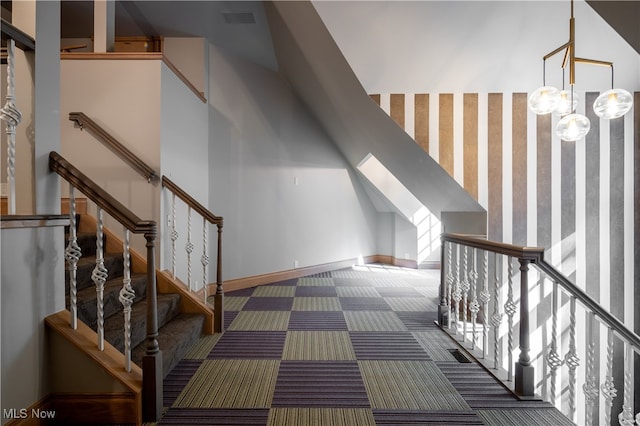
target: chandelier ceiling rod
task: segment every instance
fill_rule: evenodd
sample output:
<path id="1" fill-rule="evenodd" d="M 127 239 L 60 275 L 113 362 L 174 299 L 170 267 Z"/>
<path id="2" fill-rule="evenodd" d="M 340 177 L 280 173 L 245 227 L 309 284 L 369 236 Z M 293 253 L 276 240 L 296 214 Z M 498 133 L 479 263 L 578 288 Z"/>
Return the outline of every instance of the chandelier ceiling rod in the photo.
<path id="1" fill-rule="evenodd" d="M 565 53 L 562 64 L 562 69 L 566 68 L 568 62 L 569 67 L 569 85 L 575 85 L 575 63 L 582 63 L 594 65 L 605 66 L 612 68 L 613 67 L 613 63 L 609 61 L 605 61 L 575 57 L 575 28 L 574 5 L 574 0 L 571 0 L 571 14 L 569 24 L 569 41 L 546 55 L 542 58 L 545 61 L 565 49 Z"/>

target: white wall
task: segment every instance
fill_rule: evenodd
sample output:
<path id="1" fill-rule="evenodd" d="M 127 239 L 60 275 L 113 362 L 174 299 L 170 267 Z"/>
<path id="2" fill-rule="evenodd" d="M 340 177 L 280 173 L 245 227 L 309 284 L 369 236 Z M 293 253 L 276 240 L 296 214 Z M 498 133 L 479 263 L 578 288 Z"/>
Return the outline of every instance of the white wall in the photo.
<path id="1" fill-rule="evenodd" d="M 1 302 L 1 326 L 2 344 L 1 353 L 2 397 L 0 404 L 3 409 L 15 408 L 19 409 L 28 407 L 45 397 L 49 393 L 48 374 L 46 367 L 47 355 L 43 321 L 46 316 L 64 309 L 64 263 L 60 257 L 64 249 L 63 227 L 40 228 L 3 229 L 1 235 L 1 257 L 2 261 L 0 298 Z M 2 425 L 7 420 L 3 418 Z"/>
<path id="2" fill-rule="evenodd" d="M 208 105 L 195 96 L 187 87 L 167 66 L 163 64 L 161 75 L 161 100 L 160 133 L 161 173 L 169 178 L 205 207 L 209 206 L 209 122 Z M 176 198 L 176 222 L 179 238 L 176 243 L 177 274 L 186 284 L 188 280 L 185 245 L 187 241 L 188 231 L 187 208 L 183 202 Z M 172 269 L 171 238 L 171 226 L 167 218 L 172 215 L 172 194 L 164 189 L 162 197 L 162 210 L 160 227 L 163 244 L 160 267 L 168 270 Z M 192 242 L 195 246 L 192 255 L 192 282 L 197 281 L 200 288 L 204 279 L 200 259 L 202 255 L 202 221 L 199 215 L 192 213 Z M 208 269 L 208 277 L 215 277 L 215 258 L 211 248 L 216 247 L 214 239 L 215 227 L 208 226 L 211 265 Z M 207 278 L 207 282 L 213 282 L 213 278 Z"/>
<path id="3" fill-rule="evenodd" d="M 171 61 L 198 91 L 206 94 L 206 89 L 207 77 L 205 73 L 207 69 L 206 64 L 206 55 L 208 52 L 208 44 L 204 38 L 198 37 L 165 37 L 163 40 L 163 54 Z"/>
<path id="4" fill-rule="evenodd" d="M 354 172 L 331 141 L 299 101 L 286 82 L 271 70 L 229 55 L 211 45 L 210 52 L 210 205 L 213 211 L 225 217 L 223 267 L 224 278 L 228 279 L 293 269 L 295 262 L 301 267 L 377 254 L 377 214 Z"/>
<path id="5" fill-rule="evenodd" d="M 89 177 L 110 193 L 142 219 L 159 221 L 160 215 L 159 211 L 160 201 L 159 186 L 153 186 L 101 143 L 98 139 L 87 131 L 80 131 L 68 118 L 70 112 L 83 112 L 155 170 L 160 172 L 160 140 L 161 70 L 163 65 L 161 60 L 141 60 L 137 61 L 123 60 L 62 60 L 61 65 L 60 116 L 62 140 L 62 155 Z M 144 240 L 140 235 L 132 239 L 134 248 L 141 254 L 145 254 Z M 104 215 L 107 226 L 118 233 L 122 228 Z M 67 186 L 64 182 L 62 188 L 66 191 Z"/>

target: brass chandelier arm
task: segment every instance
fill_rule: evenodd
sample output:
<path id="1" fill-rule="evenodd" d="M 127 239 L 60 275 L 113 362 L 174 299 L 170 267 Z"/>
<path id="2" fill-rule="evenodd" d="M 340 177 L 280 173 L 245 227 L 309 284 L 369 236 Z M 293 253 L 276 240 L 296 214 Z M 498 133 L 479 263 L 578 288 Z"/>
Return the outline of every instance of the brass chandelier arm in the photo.
<path id="1" fill-rule="evenodd" d="M 551 57 L 555 55 L 561 51 L 567 49 L 567 53 L 568 52 L 570 47 L 572 46 L 574 42 L 573 40 L 569 40 L 568 42 L 561 46 L 544 56 L 543 55 L 543 60 L 546 60 Z M 566 57 L 566 52 L 565 55 Z"/>
<path id="2" fill-rule="evenodd" d="M 612 67 L 614 62 L 589 59 L 575 57 L 574 60 L 577 63 L 582 63 L 595 65 L 611 67 Z"/>

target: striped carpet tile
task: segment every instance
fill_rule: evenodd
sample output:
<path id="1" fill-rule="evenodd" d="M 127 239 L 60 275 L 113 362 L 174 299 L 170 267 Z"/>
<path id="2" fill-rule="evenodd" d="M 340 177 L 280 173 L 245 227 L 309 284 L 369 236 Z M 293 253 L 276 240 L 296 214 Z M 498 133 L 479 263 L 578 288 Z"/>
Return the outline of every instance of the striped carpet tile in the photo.
<path id="1" fill-rule="evenodd" d="M 314 330 L 312 331 L 289 331 L 285 342 L 282 359 L 287 360 L 356 360 L 355 354 L 347 331 L 322 331 Z"/>
<path id="2" fill-rule="evenodd" d="M 272 407 L 295 407 L 302 408 L 306 407 L 359 408 L 369 408 L 369 402 L 357 361 L 282 361 L 281 363 L 272 403 Z"/>
<path id="3" fill-rule="evenodd" d="M 293 297 L 296 292 L 296 286 L 281 286 L 274 284 L 271 285 L 266 285 L 258 287 L 253 291 L 252 297 Z"/>
<path id="4" fill-rule="evenodd" d="M 238 313 L 236 317 L 227 330 L 238 331 L 285 331 L 287 330 L 290 312 L 286 311 L 243 311 Z"/>
<path id="5" fill-rule="evenodd" d="M 262 332 L 240 331 L 226 331 L 208 355 L 208 359 L 281 359 L 286 338 L 286 331 L 266 331 Z"/>
<path id="6" fill-rule="evenodd" d="M 218 334 L 208 335 L 203 336 L 194 343 L 185 355 L 183 359 L 205 359 L 210 353 L 213 348 L 217 343 L 222 336 L 219 332 Z"/>
<path id="7" fill-rule="evenodd" d="M 457 344 L 446 334 L 442 332 L 439 328 L 435 327 L 427 330 L 415 331 L 411 331 L 414 337 L 434 361 L 457 362 L 449 349 L 458 349 Z"/>
<path id="8" fill-rule="evenodd" d="M 224 330 L 227 330 L 231 325 L 235 319 L 239 312 L 235 311 L 225 311 L 224 314 Z"/>
<path id="9" fill-rule="evenodd" d="M 344 286 L 342 287 L 335 287 L 338 296 L 343 297 L 380 297 L 379 293 L 377 292 L 375 288 L 371 287 Z"/>
<path id="10" fill-rule="evenodd" d="M 290 311 L 293 303 L 293 297 L 251 297 L 245 304 L 242 309 L 244 311 Z"/>
<path id="11" fill-rule="evenodd" d="M 391 310 L 390 306 L 389 306 L 384 299 L 377 297 L 339 297 L 340 301 L 343 311 L 380 311 Z"/>
<path id="12" fill-rule="evenodd" d="M 475 412 L 471 411 L 433 410 L 385 410 L 373 409 L 373 415 L 377 426 L 403 426 L 422 425 L 471 426 L 484 424 Z"/>
<path id="13" fill-rule="evenodd" d="M 244 306 L 249 299 L 249 297 L 224 297 L 224 305 L 225 313 L 229 311 L 241 311 Z"/>
<path id="14" fill-rule="evenodd" d="M 415 330 L 436 329 L 437 327 L 434 322 L 437 320 L 437 312 L 408 312 L 402 311 L 400 312 L 396 311 L 396 314 L 398 317 L 409 330 Z"/>
<path id="15" fill-rule="evenodd" d="M 349 311 L 343 312 L 349 331 L 407 331 L 406 327 L 394 312 L 387 312 L 379 311 L 375 312 L 369 311 Z"/>
<path id="16" fill-rule="evenodd" d="M 334 286 L 300 286 L 295 288 L 294 296 L 299 297 L 337 297 L 338 295 Z"/>
<path id="17" fill-rule="evenodd" d="M 370 409 L 356 408 L 275 408 L 271 410 L 269 418 L 268 426 L 368 426 L 374 426 L 376 424 Z"/>
<path id="18" fill-rule="evenodd" d="M 439 368 L 449 381 L 458 391 L 472 408 L 477 409 L 483 408 L 488 409 L 519 408 L 517 409 L 532 408 L 538 408 L 551 407 L 548 403 L 539 400 L 525 401 L 517 398 L 491 375 L 480 366 L 474 363 L 442 362 L 436 362 Z"/>
<path id="19" fill-rule="evenodd" d="M 347 331 L 347 325 L 343 313 L 339 311 L 321 312 L 316 312 L 310 311 L 306 312 L 298 311 L 293 311 L 290 316 L 288 330 L 326 330 Z"/>
<path id="20" fill-rule="evenodd" d="M 437 312 L 438 307 L 437 300 L 424 297 L 406 298 L 408 297 L 393 297 L 385 299 L 393 311 L 405 311 L 427 313 Z"/>
<path id="21" fill-rule="evenodd" d="M 202 363 L 203 359 L 186 359 L 179 362 L 164 380 L 163 385 L 163 406 L 167 408 L 171 406 L 198 369 Z"/>
<path id="22" fill-rule="evenodd" d="M 419 297 L 423 297 L 423 295 L 415 289 L 410 287 L 380 287 L 375 290 L 383 297 L 390 297 L 394 298 L 399 297 L 414 298 Z"/>
<path id="23" fill-rule="evenodd" d="M 430 358 L 421 346 L 409 332 L 350 332 L 350 337 L 357 359 L 362 360 L 372 359 L 381 360 L 430 360 Z"/>
<path id="24" fill-rule="evenodd" d="M 341 311 L 341 306 L 339 298 L 335 297 L 296 297 L 293 302 L 292 311 Z"/>
<path id="25" fill-rule="evenodd" d="M 456 411 L 469 410 L 469 406 L 432 361 L 363 360 L 358 361 L 372 408 L 377 409 L 435 410 L 452 410 Z"/>
<path id="26" fill-rule="evenodd" d="M 371 287 L 372 285 L 369 279 L 364 278 L 355 276 L 348 277 L 346 276 L 340 276 L 332 278 L 336 287 Z"/>
<path id="27" fill-rule="evenodd" d="M 213 359 L 203 361 L 200 367 L 175 401 L 173 407 L 190 408 L 270 408 L 279 367 L 280 360 L 241 360 Z"/>
<path id="28" fill-rule="evenodd" d="M 183 426 L 188 425 L 225 426 L 254 426 L 267 425 L 269 413 L 269 409 L 252 409 L 248 410 L 242 409 L 213 409 L 191 408 L 176 408 L 167 412 L 157 424 L 158 426 L 167 425 L 179 425 Z"/>
<path id="29" fill-rule="evenodd" d="M 328 277 L 307 276 L 309 277 L 298 278 L 297 286 L 334 286 L 333 278 Z"/>
<path id="30" fill-rule="evenodd" d="M 574 423 L 572 422 L 559 411 L 551 408 L 532 409 L 530 408 L 523 408 L 521 409 L 485 410 L 478 410 L 478 414 L 487 425 L 496 426 L 528 425 L 545 426 L 574 426 Z"/>

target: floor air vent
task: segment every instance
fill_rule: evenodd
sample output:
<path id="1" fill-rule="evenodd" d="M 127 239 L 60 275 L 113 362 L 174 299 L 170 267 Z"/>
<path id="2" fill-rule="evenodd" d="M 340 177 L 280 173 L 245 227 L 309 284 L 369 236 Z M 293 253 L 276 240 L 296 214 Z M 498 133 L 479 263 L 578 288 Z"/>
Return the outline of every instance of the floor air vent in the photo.
<path id="1" fill-rule="evenodd" d="M 448 349 L 448 350 L 454 357 L 460 363 L 471 363 L 471 362 L 463 353 L 458 350 L 460 349 Z"/>

